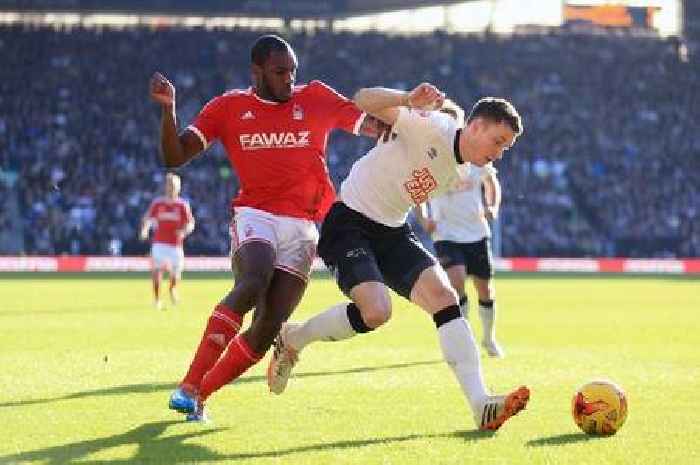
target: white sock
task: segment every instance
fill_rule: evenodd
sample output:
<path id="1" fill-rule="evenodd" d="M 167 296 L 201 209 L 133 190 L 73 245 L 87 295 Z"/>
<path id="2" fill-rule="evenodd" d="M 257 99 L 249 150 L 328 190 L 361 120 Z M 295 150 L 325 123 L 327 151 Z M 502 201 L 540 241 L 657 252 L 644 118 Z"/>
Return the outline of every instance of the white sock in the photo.
<path id="1" fill-rule="evenodd" d="M 300 326 L 291 330 L 287 334 L 287 342 L 294 348 L 299 351 L 309 344 L 316 341 L 336 341 L 346 339 L 354 336 L 357 334 L 352 327 L 348 318 L 347 313 L 348 302 L 344 302 L 333 306 L 321 313 L 314 316 L 305 322 Z"/>
<path id="2" fill-rule="evenodd" d="M 462 318 L 456 318 L 441 325 L 438 329 L 439 338 L 444 358 L 454 373 L 471 407 L 473 412 L 479 412 L 485 399 L 488 395 L 483 380 L 480 363 L 479 352 L 469 322 Z"/>
<path id="3" fill-rule="evenodd" d="M 490 301 L 493 303 L 490 305 L 484 305 L 480 300 L 479 305 L 479 313 L 482 324 L 483 332 L 483 339 L 486 341 L 495 341 L 495 324 L 496 316 L 495 318 L 496 310 L 495 301 Z"/>

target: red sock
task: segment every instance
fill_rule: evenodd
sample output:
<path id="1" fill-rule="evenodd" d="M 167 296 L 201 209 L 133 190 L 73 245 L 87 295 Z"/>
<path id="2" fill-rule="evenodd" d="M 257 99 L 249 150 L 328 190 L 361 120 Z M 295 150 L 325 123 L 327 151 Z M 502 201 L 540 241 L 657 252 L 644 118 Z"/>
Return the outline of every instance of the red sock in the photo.
<path id="1" fill-rule="evenodd" d="M 212 368 L 230 341 L 239 331 L 243 316 L 234 312 L 224 304 L 218 304 L 210 317 L 206 328 L 188 371 L 181 383 L 181 387 L 190 392 L 197 391 L 206 372 Z"/>
<path id="2" fill-rule="evenodd" d="M 226 351 L 217 362 L 211 370 L 206 373 L 202 380 L 199 392 L 200 398 L 203 402 L 214 392 L 226 384 L 237 378 L 250 367 L 259 361 L 265 354 L 256 354 L 240 334 L 230 342 Z"/>

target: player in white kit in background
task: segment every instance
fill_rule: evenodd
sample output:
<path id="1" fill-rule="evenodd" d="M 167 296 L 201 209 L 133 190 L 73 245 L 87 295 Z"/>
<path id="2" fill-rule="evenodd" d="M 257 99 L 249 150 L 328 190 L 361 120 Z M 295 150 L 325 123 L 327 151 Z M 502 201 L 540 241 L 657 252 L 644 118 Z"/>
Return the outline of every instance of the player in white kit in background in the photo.
<path id="1" fill-rule="evenodd" d="M 194 230 L 195 222 L 189 203 L 180 197 L 181 183 L 180 177 L 173 173 L 168 173 L 165 178 L 165 196 L 160 196 L 153 200 L 142 220 L 139 237 L 143 240 L 147 240 L 150 228 L 154 229 L 151 252 L 152 279 L 154 298 L 154 306 L 158 309 L 164 308 L 160 295 L 160 284 L 164 270 L 169 272 L 169 290 L 171 301 L 175 306 L 178 301 L 177 286 L 180 280 L 184 266 L 184 252 L 183 243 L 185 238 Z"/>
<path id="2" fill-rule="evenodd" d="M 495 324 L 496 316 L 495 293 L 493 283 L 494 267 L 490 242 L 491 236 L 489 221 L 497 218 L 501 200 L 501 187 L 497 177 L 497 170 L 490 163 L 482 167 L 472 165 L 467 169 L 460 169 L 460 177 L 446 194 L 433 198 L 415 209 L 416 217 L 424 229 L 432 236 L 437 257 L 447 274 L 453 287 L 457 293 L 462 314 L 467 320 L 469 306 L 465 285 L 467 276 L 471 276 L 478 296 L 479 312 L 483 330 L 482 345 L 491 357 L 503 357 L 504 353 L 496 339 Z M 454 117 L 460 125 L 463 118 L 463 110 L 454 104 L 443 106 L 442 111 Z"/>
<path id="3" fill-rule="evenodd" d="M 482 98 L 474 107 L 466 125 L 460 128 L 452 117 L 440 112 L 427 110 L 441 107 L 445 97 L 434 85 L 423 83 L 409 93 L 381 88 L 362 89 L 354 96 L 358 107 L 392 126 L 397 137 L 376 146 L 367 154 L 355 162 L 347 179 L 342 183 L 339 201 L 334 204 L 322 225 L 318 253 L 329 268 L 335 272 L 339 287 L 352 301 L 338 304 L 300 324 L 289 323 L 283 326 L 268 368 L 268 385 L 273 393 L 282 393 L 300 351 L 314 341 L 338 341 L 371 331 L 388 321 L 391 315 L 390 289 L 424 309 L 434 320 L 444 358 L 456 377 L 471 407 L 475 422 L 480 429 L 494 430 L 525 407 L 529 399 L 529 390 L 523 385 L 507 395 L 492 395 L 487 392 L 481 372 L 479 352 L 468 322 L 461 315 L 457 297 L 444 270 L 418 240 L 406 220 L 411 208 L 447 191 L 459 177 L 459 165 L 483 166 L 501 157 L 522 132 L 520 117 L 510 103 L 502 99 Z"/>

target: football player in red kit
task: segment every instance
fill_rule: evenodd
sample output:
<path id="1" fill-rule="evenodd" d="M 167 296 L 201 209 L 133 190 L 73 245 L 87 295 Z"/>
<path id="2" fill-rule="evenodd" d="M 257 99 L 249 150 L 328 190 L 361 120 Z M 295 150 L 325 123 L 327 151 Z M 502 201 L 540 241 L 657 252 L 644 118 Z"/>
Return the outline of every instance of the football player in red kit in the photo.
<path id="1" fill-rule="evenodd" d="M 165 180 L 165 196 L 160 196 L 153 200 L 141 223 L 140 238 L 145 241 L 148 237 L 149 229 L 154 228 L 151 251 L 154 304 L 157 309 L 164 309 L 163 303 L 160 298 L 160 287 L 163 271 L 168 270 L 170 284 L 169 289 L 170 297 L 173 305 L 177 304 L 178 298 L 176 289 L 184 267 L 184 256 L 183 243 L 185 238 L 194 230 L 195 222 L 188 202 L 179 196 L 181 185 L 180 177 L 172 173 L 167 173 Z"/>
<path id="2" fill-rule="evenodd" d="M 322 219 L 335 198 L 335 191 L 329 178 L 325 157 L 325 149 L 330 131 L 337 128 L 356 134 L 377 135 L 376 122 L 365 121 L 365 114 L 350 101 L 319 80 L 296 86 L 297 58 L 291 46 L 278 36 L 266 35 L 256 41 L 251 50 L 251 72 L 254 86 L 244 90 L 232 90 L 209 101 L 190 125 L 178 135 L 175 114 L 175 87 L 162 75 L 156 72 L 150 82 L 151 97 L 162 106 L 161 131 L 161 149 L 167 167 L 182 166 L 216 140 L 221 142 L 240 181 L 239 194 L 232 202 L 231 255 L 235 286 L 213 310 L 187 374 L 170 397 L 170 408 L 187 414 L 188 420 L 205 421 L 204 404 L 211 394 L 238 377 L 261 359 L 272 344 L 280 329 L 302 298 L 315 254 L 318 235 L 314 222 Z M 239 333 L 243 315 L 253 308 L 257 309 L 250 327 Z"/>

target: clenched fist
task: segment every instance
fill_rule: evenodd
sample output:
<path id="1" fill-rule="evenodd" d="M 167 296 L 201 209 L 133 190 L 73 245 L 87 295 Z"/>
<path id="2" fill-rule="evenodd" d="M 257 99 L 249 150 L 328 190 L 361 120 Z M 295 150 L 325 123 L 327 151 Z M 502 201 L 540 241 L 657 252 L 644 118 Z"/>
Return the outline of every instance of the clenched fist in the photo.
<path id="1" fill-rule="evenodd" d="M 153 100 L 158 103 L 165 106 L 170 106 L 174 105 L 175 97 L 175 88 L 169 80 L 159 72 L 155 72 L 150 80 L 149 87 L 150 95 Z"/>

